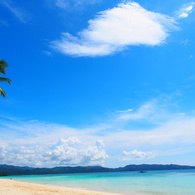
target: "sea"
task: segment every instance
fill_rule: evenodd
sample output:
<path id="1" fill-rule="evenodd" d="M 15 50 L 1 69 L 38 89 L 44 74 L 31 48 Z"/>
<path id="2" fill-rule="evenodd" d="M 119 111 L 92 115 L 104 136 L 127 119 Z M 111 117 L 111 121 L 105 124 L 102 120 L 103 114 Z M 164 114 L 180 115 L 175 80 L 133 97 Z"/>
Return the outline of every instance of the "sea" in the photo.
<path id="1" fill-rule="evenodd" d="M 61 186 L 73 188 L 85 189 L 95 191 L 107 192 L 112 193 L 118 193 L 126 195 L 136 194 L 145 195 L 195 195 L 195 169 L 191 169 L 189 170 L 178 170 L 158 171 L 136 172 L 111 172 L 99 173 L 65 174 L 43 175 L 10 176 L 12 179 L 20 181 L 42 184 L 51 185 Z"/>

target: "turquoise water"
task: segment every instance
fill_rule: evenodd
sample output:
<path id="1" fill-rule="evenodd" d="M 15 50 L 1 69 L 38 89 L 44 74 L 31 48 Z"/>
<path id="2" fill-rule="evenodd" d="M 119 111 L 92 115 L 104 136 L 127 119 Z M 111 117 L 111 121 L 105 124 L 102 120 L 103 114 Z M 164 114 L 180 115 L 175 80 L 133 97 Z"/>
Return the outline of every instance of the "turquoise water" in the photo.
<path id="1" fill-rule="evenodd" d="M 74 174 L 48 175 L 42 175 L 20 176 L 13 176 L 12 178 L 15 180 L 44 184 L 78 188 L 100 191 L 118 193 L 130 195 L 132 191 L 133 193 L 153 195 L 155 194 L 160 195 L 195 195 L 195 170 L 175 170 L 173 171 L 149 171 L 145 173 L 133 172 L 128 172 L 106 173 L 96 173 Z"/>

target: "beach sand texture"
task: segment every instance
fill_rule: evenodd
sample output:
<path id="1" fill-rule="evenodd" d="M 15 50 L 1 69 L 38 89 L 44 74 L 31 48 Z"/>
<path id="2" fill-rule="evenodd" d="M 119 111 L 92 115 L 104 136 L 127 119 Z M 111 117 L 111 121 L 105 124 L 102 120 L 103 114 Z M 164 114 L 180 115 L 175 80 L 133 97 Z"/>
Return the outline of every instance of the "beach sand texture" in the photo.
<path id="1" fill-rule="evenodd" d="M 97 192 L 84 190 L 68 188 L 64 187 L 52 186 L 36 184 L 22 182 L 6 179 L 0 179 L 0 195 L 118 195 L 120 194 L 107 193 Z"/>

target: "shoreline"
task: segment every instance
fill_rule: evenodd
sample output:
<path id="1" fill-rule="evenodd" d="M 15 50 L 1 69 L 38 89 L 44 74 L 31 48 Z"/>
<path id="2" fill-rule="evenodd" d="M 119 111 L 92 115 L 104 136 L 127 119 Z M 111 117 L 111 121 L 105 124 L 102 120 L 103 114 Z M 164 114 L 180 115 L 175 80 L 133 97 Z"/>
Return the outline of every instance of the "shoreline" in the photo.
<path id="1" fill-rule="evenodd" d="M 23 182 L 9 179 L 1 179 L 0 177 L 0 194 L 3 195 L 46 195 L 123 195 L 121 194 L 114 193 L 108 192 L 102 192 L 86 190 L 82 189 L 72 188 L 57 186 L 47 185 L 32 183 Z"/>

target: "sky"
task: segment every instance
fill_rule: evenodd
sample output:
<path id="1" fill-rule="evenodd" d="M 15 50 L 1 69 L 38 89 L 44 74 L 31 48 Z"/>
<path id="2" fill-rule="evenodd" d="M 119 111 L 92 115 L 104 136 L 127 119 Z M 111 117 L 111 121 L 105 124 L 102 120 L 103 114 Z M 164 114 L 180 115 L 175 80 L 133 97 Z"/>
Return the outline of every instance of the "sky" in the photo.
<path id="1" fill-rule="evenodd" d="M 0 164 L 40 167 L 101 165 L 108 167 L 117 167 L 132 164 L 168 164 L 195 165 L 195 22 L 195 2 L 187 0 L 176 1 L 172 0 L 139 0 L 135 1 L 121 0 L 108 1 L 102 0 L 37 0 L 31 1 L 17 0 L 0 0 L 0 59 L 5 59 L 9 65 L 6 76 L 12 80 L 12 85 L 0 82 L 0 86 L 8 93 L 6 98 L 0 97 Z"/>

